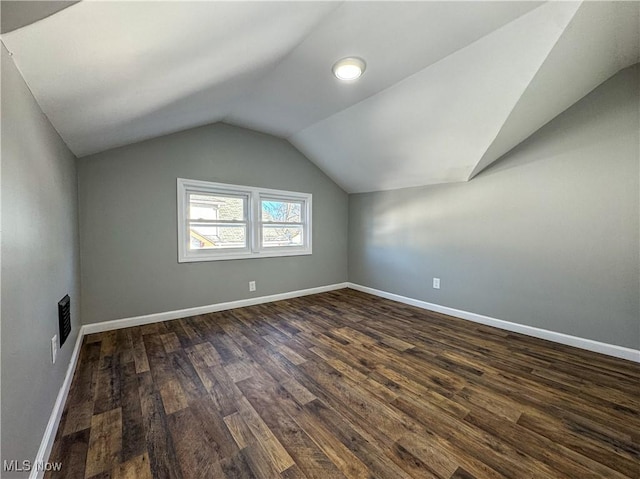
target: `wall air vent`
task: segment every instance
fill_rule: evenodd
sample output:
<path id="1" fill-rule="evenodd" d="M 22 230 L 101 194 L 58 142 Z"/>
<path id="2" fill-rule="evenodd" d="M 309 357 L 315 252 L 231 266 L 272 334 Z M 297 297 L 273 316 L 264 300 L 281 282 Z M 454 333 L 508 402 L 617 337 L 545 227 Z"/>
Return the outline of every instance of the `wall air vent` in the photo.
<path id="1" fill-rule="evenodd" d="M 61 348 L 71 331 L 70 310 L 70 299 L 69 295 L 65 295 L 65 297 L 60 300 L 58 304 L 59 324 L 59 328 L 60 346 Z"/>

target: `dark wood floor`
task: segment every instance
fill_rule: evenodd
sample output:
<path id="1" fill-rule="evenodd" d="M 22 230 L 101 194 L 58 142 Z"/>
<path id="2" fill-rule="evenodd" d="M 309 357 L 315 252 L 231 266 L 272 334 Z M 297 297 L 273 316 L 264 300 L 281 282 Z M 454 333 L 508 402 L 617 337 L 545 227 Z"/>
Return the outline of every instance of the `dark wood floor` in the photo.
<path id="1" fill-rule="evenodd" d="M 335 292 L 87 336 L 83 348 L 50 460 L 63 462 L 63 470 L 47 477 L 92 478 L 308 478 L 329 479 L 352 478 L 619 478 L 640 476 L 640 365 L 471 323 L 349 290 Z"/>

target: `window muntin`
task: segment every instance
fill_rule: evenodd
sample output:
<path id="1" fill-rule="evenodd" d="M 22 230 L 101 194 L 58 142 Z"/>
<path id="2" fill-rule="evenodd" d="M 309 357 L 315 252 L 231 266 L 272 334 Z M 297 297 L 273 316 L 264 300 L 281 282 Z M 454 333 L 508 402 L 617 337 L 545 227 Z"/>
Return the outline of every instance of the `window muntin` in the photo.
<path id="1" fill-rule="evenodd" d="M 247 250 L 249 243 L 247 232 L 247 225 L 248 195 L 221 195 L 207 194 L 201 191 L 187 191 L 189 206 L 188 228 L 190 239 L 189 250 L 196 250 L 208 249 L 213 250 Z"/>
<path id="2" fill-rule="evenodd" d="M 261 197 L 260 203 L 262 221 L 261 222 L 261 229 L 260 244 L 261 248 L 292 248 L 304 246 L 304 228 L 305 220 L 304 216 L 305 210 L 304 205 L 304 201 L 291 200 L 286 198 L 270 197 Z"/>
<path id="3" fill-rule="evenodd" d="M 183 179 L 178 179 L 178 218 L 179 262 L 203 261 L 311 254 L 311 205 L 312 195 L 309 194 Z"/>

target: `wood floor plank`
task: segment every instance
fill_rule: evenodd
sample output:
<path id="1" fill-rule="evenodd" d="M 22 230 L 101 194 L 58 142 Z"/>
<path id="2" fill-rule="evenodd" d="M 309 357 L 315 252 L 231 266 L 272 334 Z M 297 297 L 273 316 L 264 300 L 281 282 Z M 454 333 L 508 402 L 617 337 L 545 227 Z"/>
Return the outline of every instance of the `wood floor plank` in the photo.
<path id="1" fill-rule="evenodd" d="M 117 408 L 103 413 L 97 414 L 92 417 L 89 445 L 87 453 L 85 477 L 91 477 L 101 472 L 109 470 L 120 462 L 122 439 L 122 426 L 121 409 Z"/>
<path id="2" fill-rule="evenodd" d="M 217 456 L 222 460 L 233 456 L 238 452 L 238 448 L 234 442 L 233 437 L 225 423 L 222 414 L 214 406 L 207 396 L 200 400 L 191 403 L 189 409 L 200 425 L 202 432 L 204 438 L 210 438 L 210 443 L 214 446 Z"/>
<path id="3" fill-rule="evenodd" d="M 300 405 L 304 405 L 318 398 L 305 388 L 293 378 L 289 378 L 279 382 L 295 399 Z"/>
<path id="4" fill-rule="evenodd" d="M 205 432 L 201 423 L 189 409 L 182 409 L 167 417 L 167 424 L 170 431 L 178 462 L 185 477 L 203 478 L 224 477 L 220 463 L 221 458 L 218 452 L 218 445 L 215 438 Z"/>
<path id="5" fill-rule="evenodd" d="M 139 386 L 135 363 L 128 363 L 123 366 L 122 379 L 122 402 L 121 400 L 123 430 L 122 443 L 122 461 L 128 461 L 136 457 L 140 458 L 145 454 L 146 448 L 144 442 L 144 425 L 139 393 Z"/>
<path id="6" fill-rule="evenodd" d="M 62 471 L 48 471 L 45 478 L 137 479 L 194 478 L 247 479 L 334 479 L 355 478 L 402 479 L 640 478 L 640 365 L 430 312 L 346 289 L 304 297 L 85 336 L 49 461 L 62 461 Z"/>
<path id="7" fill-rule="evenodd" d="M 224 421 L 235 441 L 239 449 L 245 449 L 253 440 L 253 435 L 238 412 L 232 414 L 224 417 Z"/>
<path id="8" fill-rule="evenodd" d="M 612 479 L 624 477 L 622 474 L 586 456 L 579 454 L 564 446 L 508 420 L 481 409 L 477 409 L 470 413 L 464 420 L 502 439 L 526 453 L 537 458 L 570 477 L 591 478 L 607 477 Z"/>
<path id="9" fill-rule="evenodd" d="M 94 408 L 93 406 L 94 414 L 98 414 L 104 412 L 120 407 L 121 403 L 121 386 L 122 388 L 120 361 L 120 357 L 116 354 L 109 356 L 101 356 L 101 364 L 105 365 L 96 370 L 97 381 L 95 389 Z"/>
<path id="10" fill-rule="evenodd" d="M 230 479 L 252 479 L 256 477 L 248 464 L 245 450 L 240 450 L 237 454 L 230 458 L 225 459 L 220 462 L 220 465 L 224 474 L 223 478 Z"/>
<path id="11" fill-rule="evenodd" d="M 145 446 L 148 452 L 151 471 L 154 479 L 182 478 L 181 466 L 176 456 L 172 438 L 169 432 L 160 394 L 154 387 L 153 376 L 149 373 L 139 374 L 139 394 L 145 434 Z"/>
<path id="12" fill-rule="evenodd" d="M 181 349 L 181 343 L 177 336 L 175 332 L 172 332 L 160 335 L 160 338 L 164 347 L 165 352 L 169 353 Z"/>
<path id="13" fill-rule="evenodd" d="M 404 465 L 387 459 L 391 456 L 386 447 L 386 443 L 379 441 L 369 433 L 370 428 L 367 422 L 355 422 L 341 414 L 337 411 L 327 407 L 319 400 L 315 400 L 305 405 L 305 409 L 333 432 L 337 439 L 341 441 L 370 471 L 375 471 L 376 477 L 392 479 L 406 479 L 411 477 Z"/>
<path id="14" fill-rule="evenodd" d="M 278 396 L 276 391 L 279 387 L 275 381 L 270 381 L 265 378 L 251 379 L 238 384 L 245 396 L 255 409 L 261 411 L 261 416 L 265 422 L 299 467 L 299 472 L 312 479 L 323 479 L 328 475 L 340 479 L 342 475 L 302 429 L 297 424 L 290 413 L 294 410 L 294 415 L 297 410 L 293 401 L 289 400 L 287 405 L 283 405 L 283 399 Z M 288 475 L 293 474 L 290 467 Z"/>
<path id="15" fill-rule="evenodd" d="M 256 438 L 268 456 L 270 461 L 278 472 L 282 472 L 293 465 L 294 461 L 271 430 L 246 398 L 244 396 L 238 400 L 238 411 L 250 430 Z"/>
<path id="16" fill-rule="evenodd" d="M 148 456 L 146 453 L 132 458 L 116 466 L 111 475 L 111 479 L 152 479 Z"/>
<path id="17" fill-rule="evenodd" d="M 75 404 L 68 410 L 63 431 L 63 435 L 67 435 L 81 430 L 90 428 L 93 414 L 94 402 L 91 400 Z"/>
<path id="18" fill-rule="evenodd" d="M 242 451 L 247 461 L 248 466 L 252 472 L 251 476 L 260 479 L 271 479 L 280 477 L 281 470 L 280 472 L 271 458 L 269 453 L 265 450 L 265 446 L 260 441 L 254 441 L 247 448 Z"/>
<path id="19" fill-rule="evenodd" d="M 160 386 L 160 393 L 164 407 L 165 413 L 168 415 L 175 413 L 177 411 L 184 409 L 188 406 L 182 387 L 177 379 L 171 379 Z"/>
<path id="20" fill-rule="evenodd" d="M 136 373 L 141 373 L 149 371 L 149 367 L 148 360 L 145 347 L 144 342 L 142 338 L 142 332 L 141 328 L 132 328 L 131 335 L 133 346 L 133 350 Z"/>
<path id="21" fill-rule="evenodd" d="M 56 458 L 51 462 L 61 462 L 61 467 L 59 471 L 49 471 L 45 473 L 45 479 L 57 477 L 66 478 L 81 478 L 85 477 L 87 451 L 88 451 L 90 436 L 90 429 L 87 428 L 64 436 L 60 436 L 56 438 L 56 444 L 52 451 L 52 458 Z"/>
<path id="22" fill-rule="evenodd" d="M 401 449 L 410 453 L 421 460 L 426 465 L 428 471 L 432 471 L 437 477 L 450 477 L 458 467 L 459 462 L 458 455 L 454 452 L 454 448 L 448 444 L 444 446 L 445 441 L 436 438 L 429 434 L 422 434 L 408 433 L 402 437 L 396 443 Z"/>
<path id="23" fill-rule="evenodd" d="M 168 358 L 173 372 L 180 386 L 183 398 L 187 402 L 197 402 L 208 393 L 204 384 L 200 379 L 194 366 L 185 350 L 180 350 L 169 353 Z"/>
<path id="24" fill-rule="evenodd" d="M 365 464 L 354 454 L 329 430 L 314 417 L 303 409 L 295 418 L 296 421 L 309 437 L 311 437 L 317 446 L 341 472 L 347 478 L 367 479 L 369 476 L 369 471 Z"/>
<path id="25" fill-rule="evenodd" d="M 451 477 L 450 479 L 476 479 L 476 477 L 466 471 L 462 468 L 458 468 Z"/>
<path id="26" fill-rule="evenodd" d="M 239 382 L 251 377 L 254 373 L 254 369 L 249 363 L 242 361 L 234 361 L 224 366 L 224 368 L 227 373 L 234 382 Z"/>
<path id="27" fill-rule="evenodd" d="M 426 479 L 437 479 L 440 477 L 434 473 L 429 465 L 412 454 L 399 444 L 395 443 L 387 452 L 387 456 L 412 477 L 418 477 Z"/>
<path id="28" fill-rule="evenodd" d="M 579 432 L 574 432 L 561 421 L 551 421 L 541 415 L 534 416 L 524 412 L 518 421 L 519 425 L 581 454 L 594 459 L 604 465 L 630 477 L 634 477 L 640 469 L 638 456 L 629 458 L 623 451 L 614 451 L 609 444 L 592 439 L 588 435 L 583 437 Z"/>

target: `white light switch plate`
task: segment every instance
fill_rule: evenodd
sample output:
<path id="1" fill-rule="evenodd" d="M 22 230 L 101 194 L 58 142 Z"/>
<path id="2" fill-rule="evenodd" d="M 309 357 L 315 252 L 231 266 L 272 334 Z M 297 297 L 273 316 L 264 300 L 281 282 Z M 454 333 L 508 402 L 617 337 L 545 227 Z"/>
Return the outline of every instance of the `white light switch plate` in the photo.
<path id="1" fill-rule="evenodd" d="M 52 363 L 55 364 L 56 360 L 58 345 L 58 339 L 57 335 L 54 335 L 51 339 L 51 355 Z"/>

